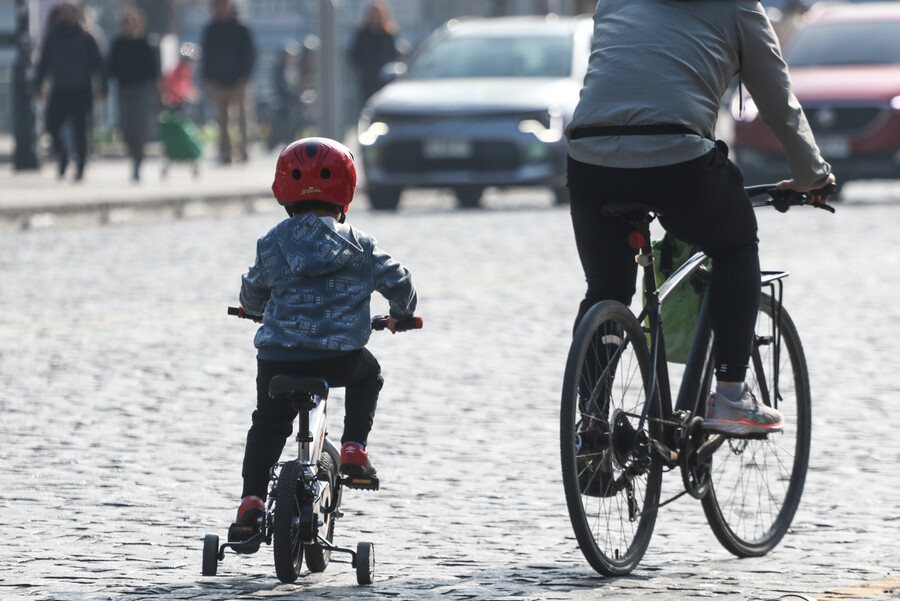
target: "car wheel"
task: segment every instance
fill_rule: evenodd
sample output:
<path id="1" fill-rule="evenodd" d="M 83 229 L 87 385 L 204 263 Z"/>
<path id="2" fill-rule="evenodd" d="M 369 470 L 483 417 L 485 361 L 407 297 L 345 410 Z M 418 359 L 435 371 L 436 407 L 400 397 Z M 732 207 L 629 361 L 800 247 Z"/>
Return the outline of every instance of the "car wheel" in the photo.
<path id="1" fill-rule="evenodd" d="M 368 188 L 368 195 L 372 209 L 377 210 L 382 210 L 391 211 L 396 210 L 399 203 L 402 188 L 390 186 L 372 186 Z"/>
<path id="2" fill-rule="evenodd" d="M 464 208 L 477 208 L 479 207 L 484 188 L 476 186 L 460 186 L 453 189 L 457 199 L 459 207 Z"/>

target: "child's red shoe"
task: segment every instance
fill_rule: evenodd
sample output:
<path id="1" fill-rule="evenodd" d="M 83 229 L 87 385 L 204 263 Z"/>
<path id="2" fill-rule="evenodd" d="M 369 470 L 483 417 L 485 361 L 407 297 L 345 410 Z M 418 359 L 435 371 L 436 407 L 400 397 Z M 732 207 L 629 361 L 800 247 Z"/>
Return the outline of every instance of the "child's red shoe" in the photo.
<path id="1" fill-rule="evenodd" d="M 238 510 L 236 519 L 229 529 L 228 534 L 228 541 L 234 543 L 243 543 L 251 539 L 259 533 L 259 521 L 265 514 L 265 503 L 259 496 L 249 495 L 242 500 Z M 239 553 L 254 553 L 260 548 L 259 540 L 240 547 L 235 547 L 234 550 Z"/>
<path id="2" fill-rule="evenodd" d="M 369 457 L 365 446 L 355 442 L 347 442 L 342 445 L 341 452 L 341 472 L 346 475 L 356 478 L 374 478 L 377 472 Z"/>

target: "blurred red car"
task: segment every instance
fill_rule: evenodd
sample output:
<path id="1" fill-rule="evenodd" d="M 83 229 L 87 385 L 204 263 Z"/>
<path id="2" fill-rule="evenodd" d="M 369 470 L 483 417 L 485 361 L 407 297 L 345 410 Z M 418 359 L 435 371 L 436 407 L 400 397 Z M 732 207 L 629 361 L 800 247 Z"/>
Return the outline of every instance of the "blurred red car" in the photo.
<path id="1" fill-rule="evenodd" d="M 784 43 L 784 56 L 789 67 L 796 95 L 804 109 L 824 158 L 831 163 L 840 182 L 857 179 L 900 178 L 900 1 L 887 1 L 847 4 L 818 3 L 808 12 L 802 24 L 795 29 Z M 742 110 L 737 93 L 732 104 L 735 127 L 733 145 L 735 160 L 744 172 L 746 184 L 765 183 L 789 177 L 787 163 L 775 138 L 759 117 L 756 107 L 744 91 Z"/>

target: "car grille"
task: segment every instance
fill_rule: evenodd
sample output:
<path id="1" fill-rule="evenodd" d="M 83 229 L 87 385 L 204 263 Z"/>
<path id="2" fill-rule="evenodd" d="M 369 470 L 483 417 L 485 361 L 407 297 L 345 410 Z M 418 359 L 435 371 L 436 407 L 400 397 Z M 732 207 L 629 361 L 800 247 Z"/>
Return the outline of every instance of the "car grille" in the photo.
<path id="1" fill-rule="evenodd" d="M 833 133 L 850 133 L 867 129 L 879 119 L 883 111 L 877 107 L 810 107 L 804 109 L 810 124 L 814 132 L 826 134 Z"/>
<path id="2" fill-rule="evenodd" d="M 519 154 L 514 144 L 508 142 L 486 141 L 473 142 L 471 155 L 463 158 L 428 158 L 423 154 L 422 143 L 418 141 L 399 141 L 383 145 L 380 150 L 381 164 L 385 171 L 392 173 L 426 171 L 510 171 L 518 169 L 521 163 Z"/>

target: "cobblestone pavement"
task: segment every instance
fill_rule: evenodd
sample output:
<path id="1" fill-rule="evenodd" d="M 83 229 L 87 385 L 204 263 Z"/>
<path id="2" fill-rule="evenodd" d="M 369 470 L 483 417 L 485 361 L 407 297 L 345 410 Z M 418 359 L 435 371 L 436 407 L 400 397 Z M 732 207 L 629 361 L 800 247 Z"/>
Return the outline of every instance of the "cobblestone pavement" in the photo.
<path id="1" fill-rule="evenodd" d="M 790 270 L 785 302 L 801 333 L 812 374 L 814 429 L 812 462 L 802 503 L 789 536 L 765 558 L 738 560 L 719 547 L 695 501 L 682 499 L 662 509 L 649 551 L 632 577 L 605 580 L 590 569 L 575 544 L 564 503 L 558 464 L 558 400 L 570 326 L 583 286 L 565 209 L 552 207 L 548 197 L 491 195 L 483 211 L 453 211 L 445 195 L 390 215 L 351 210 L 351 221 L 376 235 L 383 247 L 410 266 L 419 287 L 425 330 L 396 336 L 374 334 L 370 347 L 382 363 L 386 382 L 370 443 L 384 481 L 379 493 L 348 491 L 334 541 L 349 547 L 362 539 L 376 543 L 376 583 L 358 588 L 348 562 L 337 556 L 327 571 L 284 586 L 275 578 L 270 547 L 249 558 L 228 554 L 216 577 L 200 576 L 202 538 L 205 533 L 224 535 L 238 501 L 243 443 L 253 402 L 254 376 L 253 325 L 225 316 L 225 305 L 235 304 L 240 275 L 253 260 L 254 240 L 282 217 L 277 211 L 218 211 L 190 219 L 31 229 L 0 236 L 3 317 L 0 321 L 0 599 L 109 599 L 502 599 L 506 600 L 733 599 L 890 599 L 900 591 L 900 439 L 892 429 L 900 419 L 897 382 L 900 252 L 894 227 L 900 222 L 900 190 L 861 187 L 831 215 L 810 210 L 760 213 L 763 265 Z M 332 427 L 340 425 L 340 392 L 331 404 Z M 680 478 L 670 474 L 663 493 L 676 493 Z"/>

